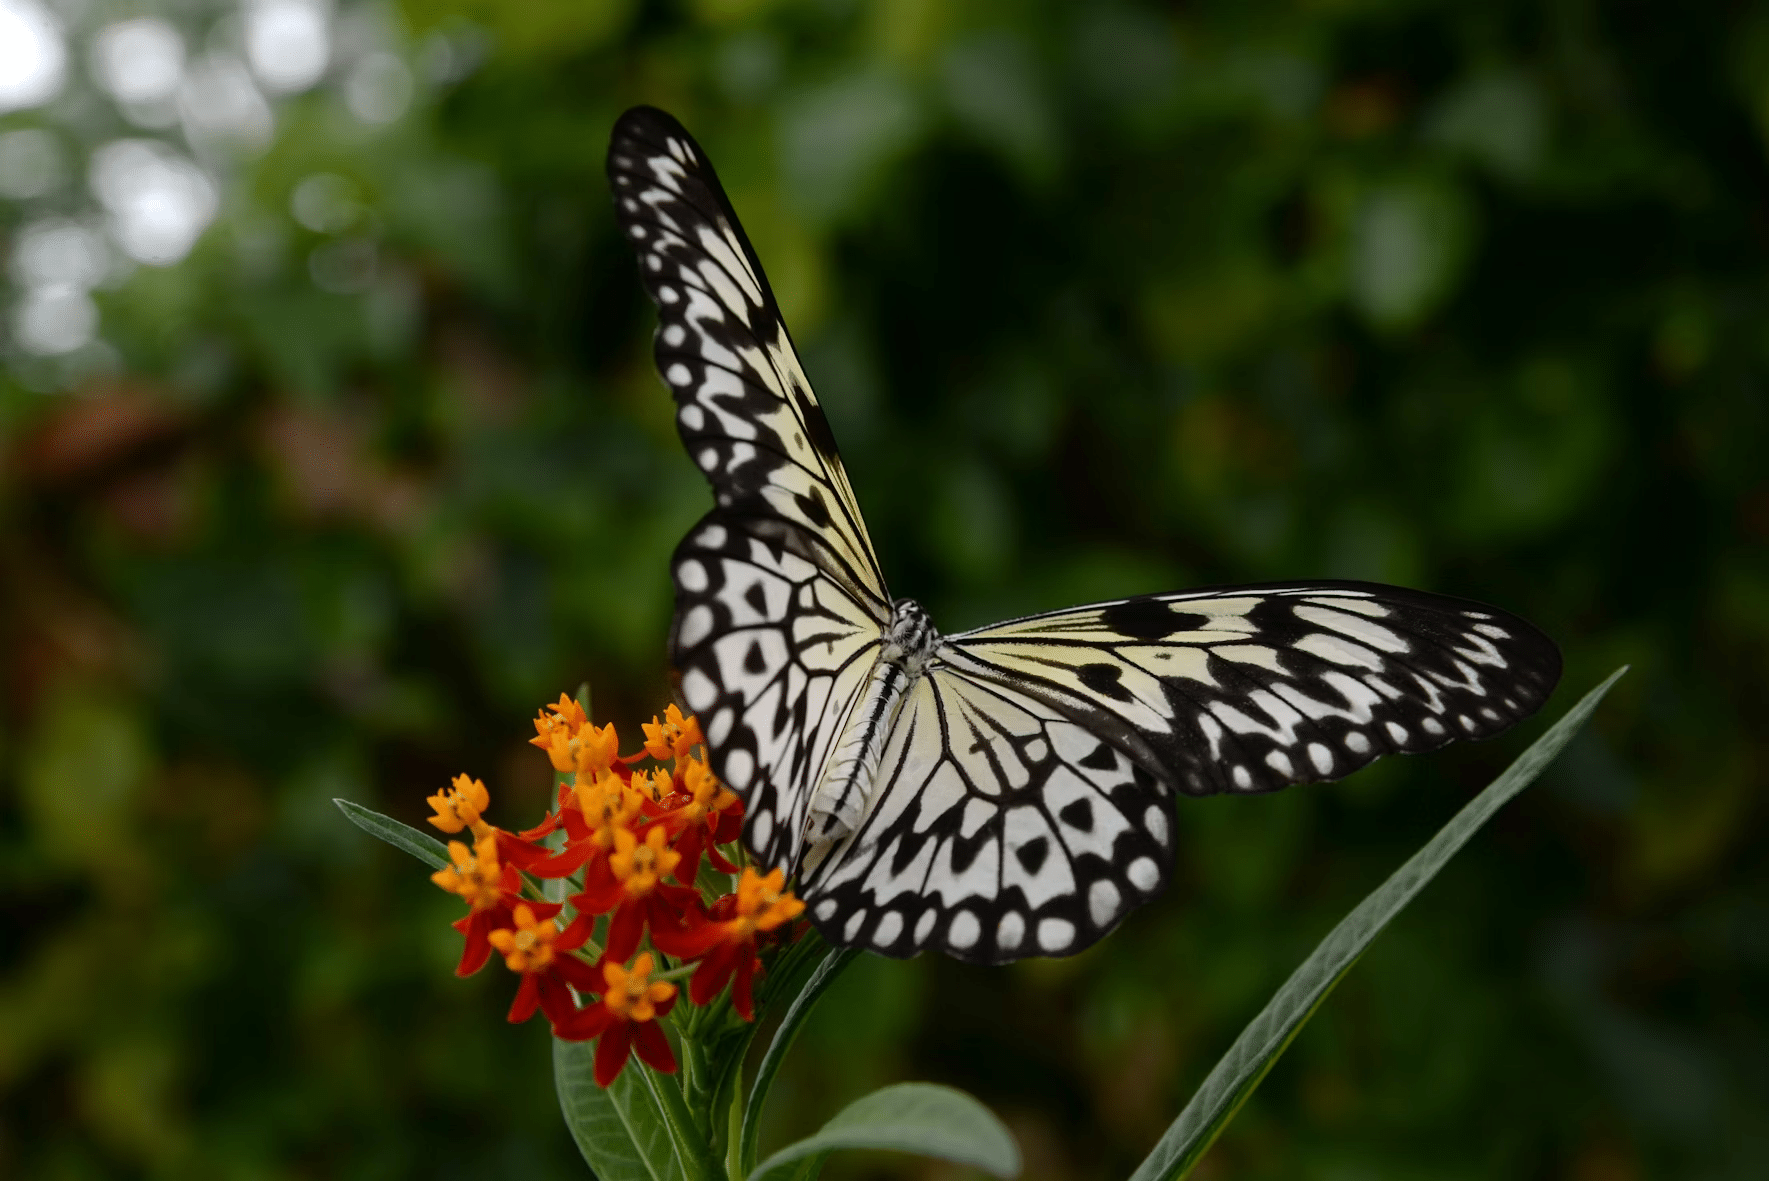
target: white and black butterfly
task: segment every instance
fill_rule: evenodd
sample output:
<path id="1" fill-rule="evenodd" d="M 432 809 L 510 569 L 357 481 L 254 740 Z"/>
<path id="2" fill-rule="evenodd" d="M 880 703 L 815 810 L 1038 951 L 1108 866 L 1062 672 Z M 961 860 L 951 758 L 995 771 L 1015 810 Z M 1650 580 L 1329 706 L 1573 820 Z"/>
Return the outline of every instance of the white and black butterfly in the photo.
<path id="1" fill-rule="evenodd" d="M 746 802 L 745 842 L 763 865 L 785 867 L 826 939 L 904 957 L 928 948 L 986 963 L 1081 951 L 1164 887 L 1174 857 L 1173 794 L 1250 793 L 1342 777 L 1387 753 L 1422 751 L 1499 732 L 1538 709 L 1555 686 L 1562 666 L 1556 645 L 1527 623 L 1488 606 L 1401 589 L 1346 581 L 1264 585 L 1151 595 L 1073 608 L 942 637 L 916 602 L 890 598 L 826 418 L 810 388 L 765 277 L 708 160 L 673 117 L 641 106 L 617 121 L 607 163 L 618 215 L 660 316 L 655 359 L 677 402 L 680 436 L 715 491 L 716 506 L 682 541 L 672 561 L 678 601 L 671 646 L 684 700 L 700 717 L 714 770 Z"/>

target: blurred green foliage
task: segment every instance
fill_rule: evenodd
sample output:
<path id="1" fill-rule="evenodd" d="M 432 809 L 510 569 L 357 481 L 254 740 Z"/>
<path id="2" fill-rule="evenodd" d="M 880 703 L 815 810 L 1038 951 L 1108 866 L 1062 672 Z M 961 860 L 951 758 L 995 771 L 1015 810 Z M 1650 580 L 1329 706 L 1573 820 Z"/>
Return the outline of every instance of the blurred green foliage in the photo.
<path id="1" fill-rule="evenodd" d="M 464 769 L 493 784 L 495 820 L 516 828 L 538 815 L 549 775 L 523 741 L 536 706 L 588 679 L 601 715 L 630 728 L 666 701 L 667 554 L 710 499 L 680 449 L 647 349 L 652 319 L 610 215 L 601 162 L 614 115 L 641 100 L 681 116 L 713 157 L 767 267 L 837 432 L 894 588 L 929 603 L 943 629 L 1125 592 L 1310 575 L 1382 579 L 1491 601 L 1532 618 L 1566 646 L 1568 701 L 1624 660 L 1636 668 L 1558 767 L 1446 873 L 1343 984 L 1205 1163 L 1208 1178 L 1759 1177 L 1769 1173 L 1769 899 L 1762 795 L 1769 772 L 1769 5 L 1341 0 L 1331 3 L 944 3 L 939 0 L 412 0 L 401 10 L 340 4 L 332 80 L 278 104 L 268 144 L 198 154 L 219 185 L 219 218 L 181 264 L 119 268 L 97 291 L 100 341 L 58 357 L 9 348 L 0 382 L 0 882 L 0 1174 L 15 1178 L 582 1177 L 553 1102 L 544 1030 L 503 1025 L 507 978 L 453 979 L 454 908 L 413 863 L 349 828 L 328 802 L 341 794 L 417 822 L 424 795 Z M 1228 1042 L 1317 939 L 1540 728 L 1486 746 L 1380 765 L 1340 786 L 1180 804 L 1181 859 L 1171 891 L 1089 955 L 998 970 L 866 959 L 833 992 L 781 1085 L 764 1152 L 878 1083 L 913 1076 L 968 1087 L 1015 1124 L 1033 1181 L 1126 1174 Z M 152 2 L 64 7 L 73 77 L 49 107 L 0 115 L 0 131 L 45 127 L 68 160 L 59 186 L 0 205 L 0 229 L 92 213 L 81 154 L 137 130 L 82 79 L 84 37 Z M 391 51 L 417 81 L 403 117 L 365 124 L 345 101 L 350 61 Z M 188 0 L 163 7 L 193 45 L 225 45 L 231 8 Z"/>

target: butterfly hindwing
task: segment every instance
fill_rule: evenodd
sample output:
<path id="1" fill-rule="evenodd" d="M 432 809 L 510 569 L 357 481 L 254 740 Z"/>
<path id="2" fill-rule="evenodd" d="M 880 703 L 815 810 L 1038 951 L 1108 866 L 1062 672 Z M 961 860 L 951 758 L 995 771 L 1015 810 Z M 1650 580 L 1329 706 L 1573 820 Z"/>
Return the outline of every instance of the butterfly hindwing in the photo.
<path id="1" fill-rule="evenodd" d="M 875 617 L 826 571 L 816 544 L 792 529 L 713 511 L 679 545 L 673 563 L 678 609 L 670 649 L 684 701 L 700 717 L 714 772 L 745 799 L 745 841 L 765 866 L 797 863 L 808 800 L 877 655 L 881 636 Z"/>
<path id="2" fill-rule="evenodd" d="M 712 485 L 719 508 L 792 523 L 819 539 L 838 574 L 889 616 L 889 597 L 825 414 L 809 386 L 768 282 L 710 164 L 692 138 L 669 114 L 641 106 L 622 115 L 614 130 L 607 164 L 619 222 L 637 254 L 640 276 L 660 313 L 654 349 L 657 367 L 677 399 L 677 425 L 688 452 Z"/>
<path id="3" fill-rule="evenodd" d="M 1089 945 L 1165 886 L 1172 857 L 1171 794 L 1124 753 L 1038 698 L 956 672 L 936 660 L 910 690 L 891 732 L 875 793 L 857 831 L 822 860 L 808 863 L 803 890 L 812 920 L 830 941 L 901 957 L 932 949 L 975 962 L 1003 962 L 1029 955 L 1071 954 Z"/>
<path id="4" fill-rule="evenodd" d="M 1536 711 L 1556 685 L 1561 667 L 1557 647 L 1534 627 L 1504 612 L 1461 600 L 1366 583 L 1326 582 L 1259 586 L 1148 596 L 1028 617 L 950 637 L 951 663 L 973 675 L 1033 692 L 1106 735 L 1118 736 L 1148 767 L 1184 794 L 1271 791 L 1293 784 L 1341 778 L 1385 754 L 1431 750 L 1456 740 L 1491 736 Z"/>

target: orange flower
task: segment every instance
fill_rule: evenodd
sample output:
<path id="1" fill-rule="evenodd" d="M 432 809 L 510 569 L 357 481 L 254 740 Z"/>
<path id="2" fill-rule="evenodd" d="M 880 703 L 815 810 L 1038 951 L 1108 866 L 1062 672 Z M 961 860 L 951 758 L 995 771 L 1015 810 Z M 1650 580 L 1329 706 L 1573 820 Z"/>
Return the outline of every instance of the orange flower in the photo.
<path id="1" fill-rule="evenodd" d="M 498 860 L 496 837 L 490 833 L 476 841 L 472 851 L 461 841 L 449 841 L 448 850 L 453 864 L 435 872 L 430 879 L 444 889 L 461 896 L 474 912 L 489 910 L 499 902 L 505 889 L 503 869 Z"/>
<path id="2" fill-rule="evenodd" d="M 613 724 L 598 728 L 590 722 L 579 704 L 562 694 L 560 702 L 549 707 L 551 716 L 544 710 L 534 721 L 536 736 L 528 741 L 547 752 L 556 772 L 594 775 L 609 768 L 618 756 L 618 739 Z"/>
<path id="3" fill-rule="evenodd" d="M 501 929 L 491 933 L 490 942 L 505 958 L 507 967 L 512 971 L 521 972 L 539 971 L 549 966 L 554 959 L 553 943 L 558 934 L 558 927 L 551 919 L 537 920 L 531 907 L 526 904 L 518 904 L 514 910 L 515 929 Z"/>
<path id="4" fill-rule="evenodd" d="M 623 832 L 640 814 L 644 801 L 643 795 L 611 771 L 604 770 L 588 783 L 580 777 L 575 789 L 575 797 L 585 822 L 590 830 L 589 840 L 604 849 L 612 847 L 619 832 Z"/>
<path id="5" fill-rule="evenodd" d="M 623 963 L 637 948 L 648 921 L 652 927 L 680 928 L 684 909 L 699 906 L 699 897 L 691 888 L 665 886 L 661 880 L 675 869 L 682 855 L 668 846 L 668 833 L 662 825 L 654 825 L 643 833 L 643 840 L 626 829 L 615 830 L 615 852 L 586 873 L 585 890 L 569 899 L 582 917 L 614 910 L 607 932 L 605 960 Z"/>
<path id="6" fill-rule="evenodd" d="M 554 1024 L 570 1019 L 578 1011 L 568 986 L 588 989 L 599 985 L 593 967 L 570 953 L 583 943 L 583 937 L 569 931 L 562 935 L 552 917 L 538 918 L 532 905 L 519 902 L 512 914 L 514 927 L 491 931 L 489 941 L 504 957 L 507 968 L 524 976 L 507 1018 L 515 1024 L 527 1020 L 539 1007 Z"/>
<path id="7" fill-rule="evenodd" d="M 677 994 L 676 986 L 666 982 L 648 983 L 648 977 L 655 964 L 651 953 L 644 953 L 637 958 L 630 970 L 613 963 L 604 964 L 604 974 L 607 986 L 603 999 L 604 1006 L 617 1018 L 646 1023 L 661 1015 L 658 1006 L 671 1001 Z"/>
<path id="8" fill-rule="evenodd" d="M 489 807 L 489 793 L 482 781 L 461 774 L 456 776 L 451 787 L 426 799 L 436 814 L 428 819 L 431 824 L 445 833 L 453 834 L 469 827 L 479 836 L 484 825 L 480 815 Z"/>
<path id="9" fill-rule="evenodd" d="M 805 910 L 805 904 L 784 887 L 784 871 L 777 867 L 765 875 L 758 875 L 753 868 L 745 868 L 738 884 L 732 930 L 752 939 L 755 933 L 770 931 L 798 917 Z"/>
<path id="10" fill-rule="evenodd" d="M 653 942 L 668 954 L 687 959 L 705 955 L 690 981 L 689 998 L 695 1004 L 706 1004 L 734 979 L 733 1004 L 745 1020 L 753 1020 L 752 980 L 759 963 L 755 946 L 758 935 L 774 930 L 800 916 L 805 905 L 784 888 L 784 872 L 780 867 L 760 876 L 751 868 L 744 868 L 736 893 L 717 900 L 706 918 L 697 923 L 691 919 L 687 927 L 669 931 L 653 924 Z"/>
<path id="11" fill-rule="evenodd" d="M 631 835 L 629 826 L 640 817 L 645 805 L 645 796 L 631 787 L 615 772 L 606 769 L 592 780 L 580 776 L 569 797 L 574 806 L 562 807 L 559 813 L 568 834 L 564 848 L 533 863 L 523 863 L 523 869 L 545 879 L 565 877 L 586 866 L 592 867 L 585 880 L 595 879 L 597 865 L 605 870 L 605 856 L 616 847 L 617 834 Z M 540 837 L 550 828 L 544 825 L 524 835 Z M 602 910 L 614 905 L 612 898 Z"/>
<path id="12" fill-rule="evenodd" d="M 615 851 L 610 857 L 610 868 L 623 883 L 629 896 L 638 897 L 648 893 L 656 887 L 660 878 L 673 872 L 682 855 L 667 846 L 667 834 L 662 827 L 652 827 L 642 843 L 629 830 L 621 829 L 614 832 Z"/>
<path id="13" fill-rule="evenodd" d="M 565 1040 L 586 1040 L 600 1036 L 595 1058 L 595 1076 L 598 1084 L 606 1088 L 618 1077 L 635 1047 L 643 1062 L 662 1073 L 673 1073 L 678 1067 L 669 1042 L 655 1021 L 669 1012 L 678 996 L 675 985 L 648 980 L 655 963 L 649 952 L 639 955 L 629 970 L 612 961 L 603 964 L 602 1002 L 584 1007 L 564 1021 L 555 1024 L 555 1034 Z"/>
<path id="14" fill-rule="evenodd" d="M 660 768 L 649 772 L 637 771 L 632 774 L 630 786 L 641 793 L 652 804 L 660 804 L 676 793 L 674 778 L 669 771 Z"/>
<path id="15" fill-rule="evenodd" d="M 547 750 L 550 746 L 550 736 L 553 731 L 563 728 L 569 733 L 575 733 L 578 728 L 586 724 L 588 719 L 582 707 L 574 698 L 562 693 L 558 702 L 543 709 L 534 721 L 537 737 L 528 741 L 532 744 Z M 549 709 L 553 716 L 548 716 Z"/>
<path id="16" fill-rule="evenodd" d="M 469 914 L 452 924 L 466 939 L 456 975 L 470 976 L 487 963 L 492 949 L 491 934 L 514 922 L 513 907 L 526 904 L 531 914 L 550 919 L 563 908 L 557 903 L 522 904 L 519 868 L 499 856 L 500 847 L 512 839 L 509 834 L 493 830 L 480 838 L 471 853 L 463 842 L 449 842 L 452 865 L 437 871 L 430 880 L 463 898 L 470 906 Z"/>
<path id="17" fill-rule="evenodd" d="M 719 852 L 717 846 L 737 840 L 741 834 L 742 804 L 738 797 L 723 786 L 703 760 L 689 758 L 678 764 L 682 791 L 677 798 L 683 801 L 665 816 L 672 830 L 681 834 L 676 846 L 683 857 L 676 877 L 685 885 L 692 885 L 698 873 L 701 855 L 704 851 L 720 872 L 735 873 L 739 870 Z"/>
<path id="18" fill-rule="evenodd" d="M 692 714 L 685 718 L 675 704 L 667 706 L 662 722 L 654 716 L 653 722 L 641 725 L 646 737 L 645 752 L 657 760 L 679 759 L 686 757 L 692 748 L 704 742 L 697 720 Z"/>

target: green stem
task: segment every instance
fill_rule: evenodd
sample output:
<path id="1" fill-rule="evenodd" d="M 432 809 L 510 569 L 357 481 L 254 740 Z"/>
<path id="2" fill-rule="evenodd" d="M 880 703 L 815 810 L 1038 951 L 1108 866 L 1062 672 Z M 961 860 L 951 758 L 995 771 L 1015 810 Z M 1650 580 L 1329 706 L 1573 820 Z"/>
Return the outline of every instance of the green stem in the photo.
<path id="1" fill-rule="evenodd" d="M 679 1087 L 672 1081 L 660 1078 L 657 1073 L 639 1063 L 635 1063 L 663 1113 L 668 1133 L 685 1176 L 691 1181 L 716 1181 L 718 1171 L 716 1162 L 712 1160 L 710 1149 L 698 1134 Z"/>
<path id="2" fill-rule="evenodd" d="M 839 974 L 859 953 L 853 948 L 835 948 L 828 953 L 788 1010 L 758 1069 L 743 1118 L 736 1158 L 740 1176 L 732 1181 L 740 1181 L 755 1168 L 760 1116 L 775 1077 L 791 1045 L 816 1003 Z"/>

